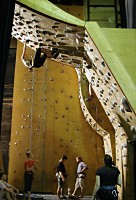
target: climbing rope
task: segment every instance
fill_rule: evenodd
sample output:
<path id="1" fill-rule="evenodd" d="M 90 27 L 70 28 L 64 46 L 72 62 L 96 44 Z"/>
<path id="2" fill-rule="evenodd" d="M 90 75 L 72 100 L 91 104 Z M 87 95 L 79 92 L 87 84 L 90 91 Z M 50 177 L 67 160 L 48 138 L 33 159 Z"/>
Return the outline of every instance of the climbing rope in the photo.
<path id="1" fill-rule="evenodd" d="M 31 152 L 32 150 L 32 138 L 33 124 L 33 114 L 34 100 L 34 84 L 35 72 L 33 69 L 33 73 L 31 74 L 33 74 L 32 83 L 32 89 L 31 102 L 30 116 L 30 143 L 29 146 Z"/>
<path id="2" fill-rule="evenodd" d="M 45 80 L 44 85 L 43 91 L 44 93 L 43 103 L 44 101 L 43 106 L 44 106 L 43 113 L 44 116 L 43 117 L 44 122 L 43 125 L 44 125 L 43 130 L 43 138 L 42 143 L 43 141 L 42 146 L 42 178 L 41 187 L 41 191 L 44 191 L 45 187 L 45 135 L 46 123 L 45 125 L 46 117 L 46 107 L 45 109 L 46 103 L 46 78 L 47 72 L 46 74 L 47 62 L 45 68 L 44 72 L 45 70 L 44 77 L 44 82 Z"/>

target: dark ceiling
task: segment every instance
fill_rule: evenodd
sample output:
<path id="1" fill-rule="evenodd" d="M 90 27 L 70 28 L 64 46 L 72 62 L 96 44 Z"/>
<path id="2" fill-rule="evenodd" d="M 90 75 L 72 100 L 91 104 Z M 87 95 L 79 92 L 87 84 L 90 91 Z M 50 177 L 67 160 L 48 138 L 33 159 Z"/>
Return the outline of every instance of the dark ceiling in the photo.
<path id="1" fill-rule="evenodd" d="M 51 0 L 49 1 L 55 4 L 69 5 L 83 5 L 83 0 Z"/>

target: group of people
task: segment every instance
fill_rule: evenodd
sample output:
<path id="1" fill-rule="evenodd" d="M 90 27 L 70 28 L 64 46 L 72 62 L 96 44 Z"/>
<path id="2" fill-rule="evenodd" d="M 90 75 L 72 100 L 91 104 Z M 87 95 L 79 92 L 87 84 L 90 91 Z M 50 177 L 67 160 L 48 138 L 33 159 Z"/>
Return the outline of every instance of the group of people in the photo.
<path id="1" fill-rule="evenodd" d="M 72 194 L 69 193 L 69 198 L 76 198 L 76 195 L 75 197 L 78 188 L 80 188 L 81 192 L 81 195 L 78 197 L 82 198 L 83 197 L 84 185 L 84 181 L 86 174 L 85 175 L 85 170 L 89 169 L 88 168 L 88 166 L 83 162 L 81 157 L 76 157 L 76 160 L 78 164 L 77 171 L 77 177 L 75 185 L 75 188 Z M 57 193 L 58 199 L 65 199 L 67 198 L 63 195 L 63 191 L 64 185 L 67 179 L 67 175 L 64 163 L 68 158 L 65 154 L 60 160 L 57 166 L 57 171 L 56 175 L 58 179 L 58 184 Z"/>
<path id="2" fill-rule="evenodd" d="M 92 196 L 92 200 L 118 200 L 118 196 L 117 185 L 121 186 L 121 177 L 120 172 L 118 168 L 114 166 L 114 161 L 113 163 L 112 158 L 110 155 L 106 154 L 104 157 L 104 166 L 101 167 L 97 169 L 96 174 L 96 180 Z M 72 194 L 69 191 L 68 198 L 71 199 L 75 199 L 82 198 L 84 194 L 84 182 L 86 175 L 85 171 L 88 169 L 87 165 L 83 162 L 81 157 L 80 156 L 75 158 L 78 164 L 77 169 L 77 176 L 75 186 L 75 188 Z M 64 163 L 68 158 L 65 154 L 60 160 L 57 167 L 57 171 L 56 175 L 58 180 L 58 184 L 57 193 L 58 199 L 66 199 L 66 196 L 63 195 L 63 191 L 65 183 L 67 179 L 67 175 Z M 79 195 L 77 198 L 76 193 L 79 188 L 80 190 L 80 197 Z"/>
<path id="3" fill-rule="evenodd" d="M 118 193 L 116 185 L 117 185 L 121 186 L 121 177 L 120 172 L 117 167 L 115 167 L 111 156 L 107 154 L 104 157 L 104 166 L 101 167 L 97 169 L 96 174 L 96 180 L 93 192 L 92 197 L 93 200 L 118 200 Z M 75 199 L 82 198 L 84 195 L 84 188 L 85 184 L 84 183 L 86 175 L 86 171 L 88 168 L 87 164 L 83 161 L 81 157 L 79 156 L 80 157 L 76 157 L 76 161 L 78 164 L 77 168 L 76 177 L 75 187 L 73 192 L 72 194 L 69 188 L 68 191 L 68 198 L 71 199 Z M 25 200 L 26 192 L 28 196 L 28 200 L 31 200 L 31 189 L 34 176 L 34 171 L 36 168 L 36 161 L 31 157 L 31 153 L 27 151 L 26 156 L 27 156 L 26 160 L 24 164 L 25 169 L 24 178 L 24 200 Z M 58 181 L 57 194 L 58 199 L 67 199 L 67 197 L 63 195 L 64 189 L 65 184 L 67 179 L 67 175 L 64 162 L 69 158 L 65 155 L 63 155 L 59 161 L 56 171 L 56 176 Z M 18 189 L 8 183 L 6 174 L 4 172 L 0 172 L 0 199 L 7 200 L 16 200 L 16 195 L 20 194 L 19 193 Z M 77 196 L 77 190 L 80 189 L 80 196 Z"/>

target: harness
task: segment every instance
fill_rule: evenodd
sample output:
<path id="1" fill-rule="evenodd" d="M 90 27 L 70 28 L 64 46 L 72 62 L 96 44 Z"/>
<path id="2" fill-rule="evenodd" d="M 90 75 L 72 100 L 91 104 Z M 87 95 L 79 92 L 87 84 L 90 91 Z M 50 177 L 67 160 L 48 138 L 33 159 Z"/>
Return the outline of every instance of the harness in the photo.
<path id="1" fill-rule="evenodd" d="M 115 186 L 101 186 L 101 190 L 102 189 L 112 190 L 115 189 Z"/>
<path id="2" fill-rule="evenodd" d="M 84 173 L 77 173 L 77 178 L 83 178 L 83 180 L 86 176 L 86 174 Z"/>
<path id="3" fill-rule="evenodd" d="M 101 186 L 98 192 L 99 193 L 100 191 L 100 194 L 102 190 L 104 192 L 103 195 L 110 194 L 115 198 L 119 197 L 118 196 L 118 193 L 116 187 L 114 186 Z"/>

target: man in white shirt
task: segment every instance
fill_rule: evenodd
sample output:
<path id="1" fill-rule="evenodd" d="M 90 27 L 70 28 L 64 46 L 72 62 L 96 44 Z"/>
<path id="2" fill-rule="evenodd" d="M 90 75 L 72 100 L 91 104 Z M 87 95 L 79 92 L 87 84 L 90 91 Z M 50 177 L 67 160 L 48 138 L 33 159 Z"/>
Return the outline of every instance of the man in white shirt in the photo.
<path id="1" fill-rule="evenodd" d="M 7 178 L 6 174 L 3 172 L 1 172 L 0 175 L 0 198 L 6 200 L 12 200 L 12 199 L 16 200 L 16 194 L 20 194 L 19 193 L 18 189 L 14 187 L 6 182 Z"/>
<path id="2" fill-rule="evenodd" d="M 77 189 L 80 188 L 81 192 L 81 195 L 78 197 L 82 198 L 84 194 L 83 195 L 84 189 L 84 180 L 86 176 L 85 171 L 86 170 L 88 169 L 88 166 L 83 162 L 81 157 L 79 156 L 80 157 L 76 157 L 76 160 L 78 164 L 77 171 L 77 180 L 76 178 L 75 188 L 73 193 L 72 196 L 75 196 L 76 194 Z"/>

